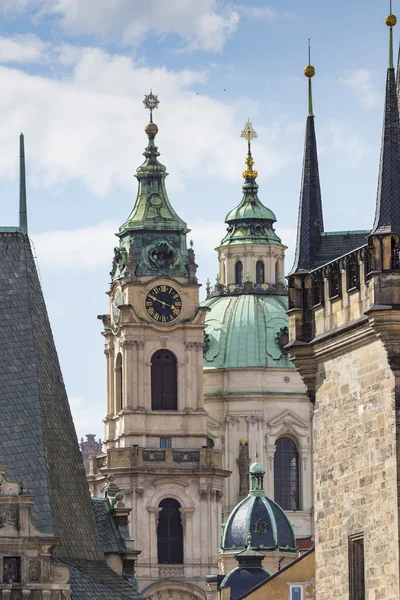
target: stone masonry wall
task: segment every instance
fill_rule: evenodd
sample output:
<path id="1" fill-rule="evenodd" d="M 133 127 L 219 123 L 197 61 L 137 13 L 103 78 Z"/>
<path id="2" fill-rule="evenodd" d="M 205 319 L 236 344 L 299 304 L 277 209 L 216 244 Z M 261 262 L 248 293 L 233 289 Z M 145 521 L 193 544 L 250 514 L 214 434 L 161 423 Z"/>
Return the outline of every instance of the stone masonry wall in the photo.
<path id="1" fill-rule="evenodd" d="M 314 464 L 316 560 L 316 578 L 317 600 L 348 600 L 348 536 L 364 531 L 366 600 L 400 600 L 399 575 L 398 495 L 397 488 L 396 433 L 394 403 L 394 389 L 395 379 L 388 363 L 385 350 L 380 340 L 376 340 L 349 351 L 344 350 L 342 355 L 319 363 L 317 373 L 317 389 L 314 419 Z"/>

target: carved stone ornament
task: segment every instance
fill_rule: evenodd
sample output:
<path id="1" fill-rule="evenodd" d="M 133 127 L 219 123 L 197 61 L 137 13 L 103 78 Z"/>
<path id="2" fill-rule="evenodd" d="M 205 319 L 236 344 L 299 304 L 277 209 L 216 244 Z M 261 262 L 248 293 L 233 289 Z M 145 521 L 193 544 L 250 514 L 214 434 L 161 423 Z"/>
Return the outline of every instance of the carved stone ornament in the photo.
<path id="1" fill-rule="evenodd" d="M 11 509 L 3 508 L 5 509 L 0 509 L 0 528 L 4 528 L 11 527 L 16 528 L 17 526 L 18 518 L 18 514 L 16 509 Z"/>
<path id="2" fill-rule="evenodd" d="M 267 525 L 265 521 L 261 519 L 259 519 L 255 524 L 255 528 L 254 530 L 257 535 L 265 535 L 265 534 L 267 530 Z"/>
<path id="3" fill-rule="evenodd" d="M 239 458 L 237 459 L 237 463 L 239 471 L 239 498 L 241 499 L 245 498 L 248 494 L 249 490 L 249 467 L 251 461 L 249 455 L 249 448 L 248 444 L 246 440 L 242 440 L 240 443 L 239 452 Z"/>
<path id="4" fill-rule="evenodd" d="M 284 327 L 283 327 L 277 332 L 275 340 L 280 350 L 282 355 L 286 355 L 288 351 L 284 348 L 289 342 L 289 334 L 288 327 L 286 326 Z"/>
<path id="5" fill-rule="evenodd" d="M 34 582 L 39 580 L 40 576 L 40 564 L 38 560 L 30 560 L 29 563 L 29 580 Z"/>

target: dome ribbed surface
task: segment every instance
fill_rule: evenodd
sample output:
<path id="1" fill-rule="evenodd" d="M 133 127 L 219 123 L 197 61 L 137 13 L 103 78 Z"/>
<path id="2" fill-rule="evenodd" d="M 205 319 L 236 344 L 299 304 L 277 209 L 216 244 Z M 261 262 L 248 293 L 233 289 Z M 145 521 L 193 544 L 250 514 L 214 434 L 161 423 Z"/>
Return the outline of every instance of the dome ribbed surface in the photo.
<path id="1" fill-rule="evenodd" d="M 206 333 L 209 337 L 209 346 L 204 359 L 204 368 L 266 367 L 285 368 L 294 367 L 287 355 L 283 353 L 276 339 L 280 329 L 288 326 L 288 320 L 286 312 L 288 308 L 287 296 L 249 295 L 244 294 L 235 296 L 214 297 L 203 302 L 201 306 L 208 306 L 211 310 L 206 317 Z"/>
<path id="2" fill-rule="evenodd" d="M 296 543 L 293 528 L 282 508 L 264 495 L 254 495 L 250 494 L 234 508 L 229 517 L 224 529 L 221 541 L 221 552 L 238 551 L 248 547 L 249 538 L 251 549 L 265 552 L 270 551 L 297 552 Z"/>

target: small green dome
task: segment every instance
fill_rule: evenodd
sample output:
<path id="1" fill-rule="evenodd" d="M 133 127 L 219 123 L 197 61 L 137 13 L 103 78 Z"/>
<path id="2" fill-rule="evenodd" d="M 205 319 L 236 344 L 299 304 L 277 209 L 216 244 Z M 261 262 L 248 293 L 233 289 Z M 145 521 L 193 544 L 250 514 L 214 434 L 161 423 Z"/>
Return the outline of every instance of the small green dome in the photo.
<path id="1" fill-rule="evenodd" d="M 280 331 L 288 326 L 288 318 L 286 312 L 288 308 L 288 301 L 287 296 L 273 295 L 267 295 L 240 294 L 238 295 L 213 297 L 202 302 L 202 306 L 206 306 L 211 309 L 207 314 L 205 319 L 207 340 L 207 349 L 203 363 L 204 369 L 212 369 L 246 367 L 260 367 L 291 368 L 293 365 L 284 351 L 280 342 Z"/>
<path id="2" fill-rule="evenodd" d="M 250 199 L 244 203 L 243 201 L 236 207 L 228 213 L 224 221 L 228 223 L 235 221 L 246 219 L 253 220 L 253 219 L 262 220 L 268 220 L 274 222 L 277 220 L 273 211 L 263 205 L 260 201 Z"/>
<path id="3" fill-rule="evenodd" d="M 250 467 L 250 474 L 264 474 L 265 472 L 265 470 L 262 464 L 256 461 Z"/>

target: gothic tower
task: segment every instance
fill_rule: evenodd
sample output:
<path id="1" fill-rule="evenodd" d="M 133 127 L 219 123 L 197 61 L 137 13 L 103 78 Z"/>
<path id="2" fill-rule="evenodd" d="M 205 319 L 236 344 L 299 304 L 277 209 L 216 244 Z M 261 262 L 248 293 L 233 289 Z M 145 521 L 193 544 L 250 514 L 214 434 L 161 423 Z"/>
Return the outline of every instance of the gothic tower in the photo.
<path id="1" fill-rule="evenodd" d="M 306 147 L 304 186 L 301 197 L 296 261 L 289 278 L 290 310 L 290 354 L 307 387 L 313 410 L 314 485 L 316 562 L 316 599 L 334 598 L 338 600 L 361 598 L 382 598 L 396 600 L 400 597 L 399 534 L 400 394 L 400 127 L 393 55 L 392 29 L 398 19 L 391 13 L 386 18 L 390 42 L 375 218 L 371 232 L 322 232 L 322 219 L 312 231 L 309 214 L 322 215 L 320 194 L 316 184 L 318 175 L 316 158 L 310 161 L 313 151 Z M 311 78 L 314 69 L 307 67 L 305 74 Z"/>
<path id="2" fill-rule="evenodd" d="M 137 169 L 138 193 L 133 210 L 118 232 L 119 246 L 115 248 L 110 287 L 110 313 L 102 316 L 107 360 L 107 407 L 105 444 L 106 455 L 94 460 L 89 478 L 93 492 L 99 496 L 108 473 L 112 472 L 132 507 L 133 536 L 139 540 L 142 552 L 137 571 L 141 586 L 150 598 L 157 592 L 181 594 L 181 598 L 205 598 L 205 578 L 210 568 L 215 570 L 215 556 L 218 540 L 223 480 L 229 473 L 222 469 L 222 452 L 207 447 L 206 420 L 203 399 L 202 367 L 204 334 L 204 319 L 208 309 L 199 305 L 199 289 L 193 248 L 187 248 L 187 225 L 172 208 L 165 188 L 166 168 L 158 161 L 159 153 L 154 141 L 159 129 L 152 119 L 152 111 L 158 107 L 158 98 L 151 93 L 145 97 L 145 106 L 150 109 L 150 122 L 145 129 L 148 139 L 144 163 Z"/>

